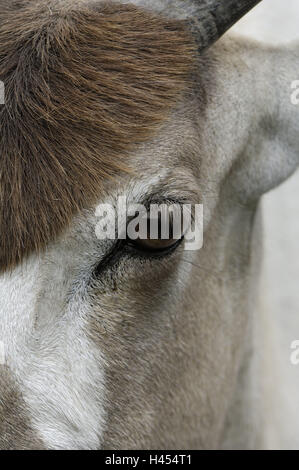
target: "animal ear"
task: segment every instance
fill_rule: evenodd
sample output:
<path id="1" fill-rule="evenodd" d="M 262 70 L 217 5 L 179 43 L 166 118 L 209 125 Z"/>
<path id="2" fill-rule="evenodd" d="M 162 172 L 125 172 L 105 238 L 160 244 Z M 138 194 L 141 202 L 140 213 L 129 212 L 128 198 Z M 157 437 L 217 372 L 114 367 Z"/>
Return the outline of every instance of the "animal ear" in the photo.
<path id="1" fill-rule="evenodd" d="M 226 127 L 231 129 L 230 140 L 230 148 L 235 151 L 234 159 L 231 163 L 228 179 L 230 189 L 237 193 L 245 201 L 257 199 L 264 193 L 279 185 L 296 171 L 299 166 L 299 133 L 298 129 L 299 119 L 299 43 L 281 47 L 267 47 L 259 44 L 233 38 L 232 43 L 223 47 L 230 51 L 226 64 L 226 71 L 221 70 L 223 83 L 230 66 L 230 84 L 227 76 L 227 89 L 220 92 L 224 95 L 229 93 L 229 101 L 225 101 L 221 106 L 230 109 L 230 115 L 226 114 L 226 120 L 232 120 Z M 227 146 L 226 153 L 230 152 Z M 224 120 L 221 125 L 225 126 Z"/>

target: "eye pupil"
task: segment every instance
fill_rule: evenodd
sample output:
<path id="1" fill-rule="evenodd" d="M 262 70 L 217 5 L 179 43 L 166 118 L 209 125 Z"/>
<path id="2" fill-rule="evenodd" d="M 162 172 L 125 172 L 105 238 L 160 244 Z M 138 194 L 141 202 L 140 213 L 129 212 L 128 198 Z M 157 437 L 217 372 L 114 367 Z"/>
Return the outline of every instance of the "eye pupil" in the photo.
<path id="1" fill-rule="evenodd" d="M 147 230 L 145 236 L 137 238 L 133 240 L 128 238 L 127 243 L 132 247 L 141 251 L 154 254 L 156 253 L 159 254 L 169 251 L 177 245 L 178 245 L 182 238 L 180 239 L 174 237 L 173 222 L 173 217 L 171 213 L 167 213 L 167 219 L 167 232 L 165 237 L 165 224 L 163 231 L 163 225 L 166 221 L 164 214 L 164 220 L 160 213 L 158 218 L 154 220 L 149 217 L 147 219 Z M 152 224 L 155 226 L 155 230 L 153 232 L 151 229 Z M 137 230 L 139 230 L 139 223 L 136 227 Z"/>
<path id="2" fill-rule="evenodd" d="M 101 262 L 96 267 L 94 271 L 94 277 L 97 279 L 106 268 L 114 264 L 122 256 L 123 250 L 129 255 L 137 254 L 144 257 L 162 257 L 173 252 L 180 244 L 184 239 L 184 225 L 180 210 L 178 217 L 174 216 L 174 212 L 166 207 L 166 210 L 154 214 L 154 216 L 150 213 L 135 221 L 134 217 L 127 221 L 127 236 L 119 238 L 117 243 L 113 246 L 111 250 Z M 129 225 L 133 220 L 132 231 L 129 229 Z"/>
<path id="3" fill-rule="evenodd" d="M 152 251 L 159 252 L 164 251 L 174 246 L 178 241 L 179 240 L 171 239 L 164 240 L 162 239 L 152 239 L 148 238 L 150 239 L 138 239 L 134 241 L 134 244 L 141 249 L 143 249 L 147 251 Z"/>

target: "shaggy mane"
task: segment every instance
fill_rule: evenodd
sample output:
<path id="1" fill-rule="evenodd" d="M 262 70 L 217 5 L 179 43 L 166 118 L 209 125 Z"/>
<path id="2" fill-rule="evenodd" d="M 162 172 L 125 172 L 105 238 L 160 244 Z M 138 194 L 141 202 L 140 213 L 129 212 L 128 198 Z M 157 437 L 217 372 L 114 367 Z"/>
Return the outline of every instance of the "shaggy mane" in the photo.
<path id="1" fill-rule="evenodd" d="M 160 17 L 136 7 L 108 2 L 25 0 L 0 0 L 1 13 L 0 24 L 0 79 L 5 83 L 5 105 L 0 106 L 0 270 L 12 268 L 32 252 L 41 250 L 64 229 L 81 209 L 96 202 L 103 179 L 122 171 L 125 166 L 125 157 L 137 144 L 149 139 L 169 112 L 186 84 L 193 58 L 194 43 L 181 22 Z"/>

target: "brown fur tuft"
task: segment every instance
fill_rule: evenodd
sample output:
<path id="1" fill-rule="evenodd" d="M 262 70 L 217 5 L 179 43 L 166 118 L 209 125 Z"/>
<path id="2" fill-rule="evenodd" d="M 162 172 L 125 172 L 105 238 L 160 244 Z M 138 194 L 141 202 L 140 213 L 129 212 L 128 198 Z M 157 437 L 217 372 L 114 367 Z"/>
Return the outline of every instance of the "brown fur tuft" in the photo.
<path id="1" fill-rule="evenodd" d="M 124 168 L 123 158 L 137 144 L 149 138 L 175 103 L 186 82 L 193 59 L 194 44 L 180 22 L 163 18 L 130 5 L 68 1 L 0 0 L 1 11 L 0 26 L 0 78 L 5 84 L 6 104 L 0 107 L 0 270 L 13 267 L 32 252 L 40 250 L 61 232 L 80 209 L 96 201 L 103 179 Z"/>

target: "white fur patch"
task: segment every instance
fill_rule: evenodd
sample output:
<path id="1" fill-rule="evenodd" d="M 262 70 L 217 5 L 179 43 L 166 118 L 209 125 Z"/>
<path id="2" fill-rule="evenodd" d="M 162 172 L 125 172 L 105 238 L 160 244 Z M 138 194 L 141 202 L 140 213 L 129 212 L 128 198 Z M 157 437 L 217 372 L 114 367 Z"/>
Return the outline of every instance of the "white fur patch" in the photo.
<path id="1" fill-rule="evenodd" d="M 103 359 L 100 352 L 87 337 L 86 316 L 87 307 L 79 288 L 70 301 L 67 296 L 74 272 L 69 260 L 73 259 L 56 249 L 55 256 L 49 255 L 49 260 L 41 259 L 35 256 L 11 273 L 6 273 L 0 277 L 0 340 L 4 341 L 6 359 L 18 382 L 34 429 L 48 449 L 94 449 L 99 447 L 104 424 L 104 384 Z"/>

